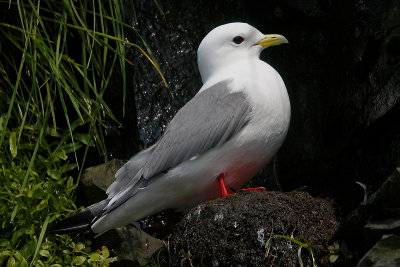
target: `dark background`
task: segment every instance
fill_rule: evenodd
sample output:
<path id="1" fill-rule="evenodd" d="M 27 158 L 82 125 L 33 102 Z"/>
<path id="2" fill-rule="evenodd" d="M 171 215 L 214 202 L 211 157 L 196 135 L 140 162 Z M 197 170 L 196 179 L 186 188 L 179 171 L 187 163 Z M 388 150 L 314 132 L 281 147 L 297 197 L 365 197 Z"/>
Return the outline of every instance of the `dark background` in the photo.
<path id="1" fill-rule="evenodd" d="M 269 48 L 260 56 L 279 72 L 286 84 L 292 105 L 292 117 L 289 132 L 282 148 L 264 171 L 251 181 L 251 185 L 264 186 L 270 189 L 288 191 L 304 186 L 312 195 L 334 197 L 345 210 L 352 210 L 362 199 L 362 188 L 354 183 L 358 181 L 366 184 L 369 191 L 374 191 L 400 162 L 400 2 L 393 0 L 354 1 L 342 0 L 283 0 L 255 2 L 249 1 L 158 1 L 160 8 L 152 1 L 125 1 L 125 16 L 128 23 L 136 28 L 153 53 L 169 85 L 166 89 L 156 71 L 142 54 L 136 48 L 128 48 L 127 57 L 135 64 L 128 68 L 128 86 L 127 114 L 123 119 L 121 104 L 122 87 L 118 75 L 114 77 L 113 89 L 109 90 L 106 100 L 122 123 L 121 127 L 109 121 L 106 134 L 109 154 L 112 158 L 127 159 L 142 148 L 151 145 L 161 134 L 172 117 L 201 87 L 201 79 L 197 68 L 196 55 L 197 47 L 204 36 L 215 27 L 230 22 L 247 22 L 265 33 L 278 33 L 287 37 L 290 44 Z M 133 34 L 127 36 L 129 41 L 143 45 L 140 36 Z"/>

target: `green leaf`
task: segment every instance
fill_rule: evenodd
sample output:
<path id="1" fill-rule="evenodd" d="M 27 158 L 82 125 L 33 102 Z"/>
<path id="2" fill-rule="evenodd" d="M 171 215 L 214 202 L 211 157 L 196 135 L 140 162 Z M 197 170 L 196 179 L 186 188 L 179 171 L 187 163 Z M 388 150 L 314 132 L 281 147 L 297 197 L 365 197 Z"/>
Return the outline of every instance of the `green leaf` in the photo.
<path id="1" fill-rule="evenodd" d="M 65 150 L 61 148 L 58 149 L 51 154 L 51 156 L 55 159 L 53 160 L 57 160 L 61 159 L 64 160 L 68 159 L 68 158 L 67 154 Z"/>
<path id="2" fill-rule="evenodd" d="M 14 257 L 10 257 L 8 261 L 7 260 L 7 264 L 6 267 L 10 267 L 17 266 L 17 263 L 15 258 Z"/>
<path id="3" fill-rule="evenodd" d="M 30 266 L 35 262 L 35 259 L 38 253 L 38 251 L 41 246 L 41 244 L 43 240 L 44 235 L 46 231 L 48 223 L 49 223 L 50 217 L 49 215 L 48 215 L 45 220 L 42 226 L 41 232 L 39 236 L 38 243 L 36 247 L 36 249 L 32 260 Z"/>
<path id="4" fill-rule="evenodd" d="M 34 254 L 36 246 L 36 244 L 35 240 L 30 240 L 29 242 L 25 244 L 21 250 L 21 254 L 26 258 L 28 258 Z"/>
<path id="5" fill-rule="evenodd" d="M 337 242 L 335 242 L 334 247 L 335 251 L 339 251 L 339 243 Z"/>
<path id="6" fill-rule="evenodd" d="M 53 243 L 51 242 L 43 242 L 41 246 L 42 249 L 46 249 L 47 250 L 53 246 Z"/>
<path id="7" fill-rule="evenodd" d="M 54 137 L 59 137 L 60 135 L 54 127 L 51 127 L 47 126 L 46 129 L 46 134 Z"/>
<path id="8" fill-rule="evenodd" d="M 75 251 L 78 252 L 85 248 L 85 245 L 83 243 L 79 242 L 75 245 Z"/>
<path id="9" fill-rule="evenodd" d="M 51 256 L 50 252 L 47 250 L 41 250 L 40 249 L 39 254 L 44 257 L 50 258 Z"/>
<path id="10" fill-rule="evenodd" d="M 3 126 L 6 119 L 7 114 L 3 113 L 0 117 L 0 132 L 4 132 L 2 131 L 5 130 Z"/>
<path id="11" fill-rule="evenodd" d="M 330 263 L 332 263 L 336 262 L 337 258 L 338 260 L 339 255 L 331 255 L 329 259 Z"/>
<path id="12" fill-rule="evenodd" d="M 26 234 L 26 229 L 24 228 L 20 228 L 22 229 L 19 229 L 13 233 L 11 240 L 11 244 L 14 245 L 18 242 L 18 240 L 22 235 Z"/>
<path id="13" fill-rule="evenodd" d="M 10 243 L 9 240 L 3 239 L 1 239 L 0 242 L 0 247 L 5 248 L 6 247 L 10 247 Z"/>
<path id="14" fill-rule="evenodd" d="M 89 259 L 88 261 L 89 263 L 96 262 L 100 260 L 100 251 L 95 251 L 97 252 L 94 252 L 89 255 Z"/>
<path id="15" fill-rule="evenodd" d="M 58 170 L 54 169 L 47 169 L 46 173 L 50 176 L 49 177 L 53 178 L 54 180 L 58 180 L 60 177 L 59 172 L 58 174 Z"/>
<path id="16" fill-rule="evenodd" d="M 19 267 L 26 267 L 28 264 L 25 258 L 24 258 L 17 250 L 14 254 L 15 259 L 17 260 L 18 266 Z"/>
<path id="17" fill-rule="evenodd" d="M 62 173 L 63 173 L 73 170 L 78 167 L 76 163 L 71 163 L 73 164 L 67 164 L 63 165 L 61 169 L 62 169 Z"/>
<path id="18" fill-rule="evenodd" d="M 35 260 L 33 264 L 34 264 L 35 267 L 46 267 L 44 263 L 40 260 Z"/>
<path id="19" fill-rule="evenodd" d="M 77 265 L 81 265 L 85 262 L 86 258 L 83 256 L 77 256 L 72 260 L 72 264 Z"/>
<path id="20" fill-rule="evenodd" d="M 0 254 L 0 258 L 8 256 L 10 256 L 12 252 L 9 250 L 4 250 L 6 251 L 2 251 Z"/>
<path id="21" fill-rule="evenodd" d="M 102 246 L 101 248 L 102 250 L 101 252 L 102 258 L 108 258 L 109 256 L 109 251 L 107 247 L 106 246 Z"/>
<path id="22" fill-rule="evenodd" d="M 94 144 L 93 140 L 92 135 L 87 134 L 83 134 L 77 133 L 79 134 L 74 134 L 74 138 L 79 141 L 86 145 L 92 146 L 93 148 Z"/>
<path id="23" fill-rule="evenodd" d="M 12 132 L 10 136 L 9 143 L 10 141 L 10 151 L 12 155 L 13 158 L 15 158 L 17 154 L 17 143 L 16 132 Z"/>

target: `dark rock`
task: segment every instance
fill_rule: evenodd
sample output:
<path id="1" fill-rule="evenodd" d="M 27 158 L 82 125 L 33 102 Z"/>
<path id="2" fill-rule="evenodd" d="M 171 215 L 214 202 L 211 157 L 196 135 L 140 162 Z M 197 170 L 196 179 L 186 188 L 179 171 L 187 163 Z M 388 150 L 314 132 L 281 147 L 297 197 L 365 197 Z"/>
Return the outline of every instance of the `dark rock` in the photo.
<path id="1" fill-rule="evenodd" d="M 289 7 L 294 9 L 301 14 L 312 17 L 320 17 L 324 15 L 326 15 L 323 9 L 320 5 L 317 0 L 304 1 L 298 0 L 286 0 L 282 2 Z"/>
<path id="2" fill-rule="evenodd" d="M 86 205 L 95 203 L 101 201 L 107 197 L 105 193 L 108 187 L 115 179 L 115 174 L 118 170 L 125 162 L 121 160 L 115 159 L 100 165 L 87 168 L 83 173 L 81 180 L 81 185 L 79 191 L 80 198 L 82 198 Z"/>
<path id="3" fill-rule="evenodd" d="M 362 229 L 363 226 L 368 223 L 368 220 L 379 220 L 391 218 L 400 216 L 400 200 L 399 196 L 400 188 L 400 168 L 396 168 L 392 175 L 388 177 L 375 193 L 371 194 L 368 198 L 366 202 L 362 202 L 359 207 L 349 214 L 345 220 L 344 224 L 344 228 L 348 229 L 348 231 L 353 233 L 358 229 Z"/>
<path id="4" fill-rule="evenodd" d="M 96 239 L 94 245 L 105 245 L 111 249 L 111 251 L 117 255 L 118 259 L 117 263 L 114 263 L 113 266 L 137 266 L 146 264 L 154 253 L 164 246 L 164 243 L 160 240 L 149 235 L 143 231 L 139 230 L 129 224 L 128 226 L 116 228 L 107 232 Z"/>
<path id="5" fill-rule="evenodd" d="M 106 245 L 118 258 L 118 262 L 113 264 L 113 266 L 137 266 L 145 264 L 150 259 L 153 254 L 163 246 L 163 242 L 160 240 L 151 236 L 143 231 L 137 229 L 130 225 L 121 227 L 109 231 L 94 240 L 94 246 L 100 247 L 102 245 Z M 106 163 L 96 166 L 88 168 L 84 171 L 81 181 L 79 192 L 82 198 L 86 199 L 87 205 L 100 201 L 107 197 L 105 192 L 109 186 L 115 179 L 115 174 L 118 170 L 125 162 L 121 160 L 114 159 Z"/>
<path id="6" fill-rule="evenodd" d="M 376 212 L 374 212 L 374 218 L 389 218 L 395 216 L 400 216 L 400 199 L 399 195 L 400 189 L 400 168 L 397 168 L 390 177 L 386 179 L 384 183 L 383 183 L 375 194 L 370 197 L 369 203 L 376 206 Z"/>
<path id="7" fill-rule="evenodd" d="M 395 234 L 400 235 L 400 218 L 390 218 L 392 219 L 388 219 L 379 221 L 374 221 L 367 223 L 364 227 L 364 236 L 368 237 L 368 239 L 377 240 L 384 235 L 391 234 Z"/>
<path id="8" fill-rule="evenodd" d="M 387 178 L 382 184 L 377 191 L 370 195 L 366 202 L 362 202 L 359 207 L 349 214 L 345 219 L 343 223 L 338 237 L 346 241 L 352 252 L 354 258 L 358 258 L 362 255 L 369 249 L 381 238 L 383 234 L 399 234 L 400 222 L 398 218 L 400 217 L 400 204 L 398 195 L 400 191 L 400 168 L 397 168 L 390 177 Z"/>
<path id="9" fill-rule="evenodd" d="M 192 261 L 195 265 L 218 266 L 296 266 L 299 261 L 297 254 L 299 246 L 284 238 L 273 238 L 267 257 L 265 245 L 268 239 L 275 235 L 285 235 L 303 242 L 302 236 L 311 244 L 313 251 L 317 256 L 317 261 L 327 264 L 329 255 L 327 248 L 329 243 L 339 224 L 336 217 L 332 201 L 312 197 L 306 193 L 289 193 L 252 191 L 239 193 L 204 203 L 191 210 L 174 229 L 170 242 L 172 261 L 177 264 L 186 257 L 187 262 Z M 303 262 L 310 263 L 310 258 L 304 248 L 302 254 Z"/>
<path id="10" fill-rule="evenodd" d="M 365 267 L 376 266 L 376 267 L 380 266 L 385 267 L 387 266 L 396 267 L 400 266 L 400 237 L 396 235 L 384 235 L 379 242 L 376 243 L 374 247 L 371 248 L 362 258 L 357 265 L 357 267 Z"/>

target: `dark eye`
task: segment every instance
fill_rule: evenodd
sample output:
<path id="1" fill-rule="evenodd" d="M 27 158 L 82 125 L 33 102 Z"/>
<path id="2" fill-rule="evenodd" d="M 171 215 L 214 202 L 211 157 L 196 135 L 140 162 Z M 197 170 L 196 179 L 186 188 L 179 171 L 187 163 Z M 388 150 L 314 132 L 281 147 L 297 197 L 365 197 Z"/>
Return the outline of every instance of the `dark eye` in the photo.
<path id="1" fill-rule="evenodd" d="M 236 44 L 241 44 L 244 40 L 245 39 L 241 36 L 238 36 L 234 37 L 232 41 Z"/>

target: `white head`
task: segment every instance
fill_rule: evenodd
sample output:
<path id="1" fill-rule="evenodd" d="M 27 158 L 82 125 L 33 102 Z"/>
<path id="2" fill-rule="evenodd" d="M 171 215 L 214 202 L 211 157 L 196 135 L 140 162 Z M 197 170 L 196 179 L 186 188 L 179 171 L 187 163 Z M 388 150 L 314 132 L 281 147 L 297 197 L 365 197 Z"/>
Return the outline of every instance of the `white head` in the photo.
<path id="1" fill-rule="evenodd" d="M 265 35 L 247 23 L 230 23 L 228 24 L 222 25 L 214 29 L 209 33 L 205 37 L 200 44 L 197 52 L 198 58 L 198 66 L 203 82 L 205 83 L 212 73 L 216 72 L 219 69 L 242 60 L 246 60 L 259 59 L 260 54 L 263 49 L 270 46 L 277 45 L 288 42 L 286 38 L 280 35 L 275 34 Z"/>

